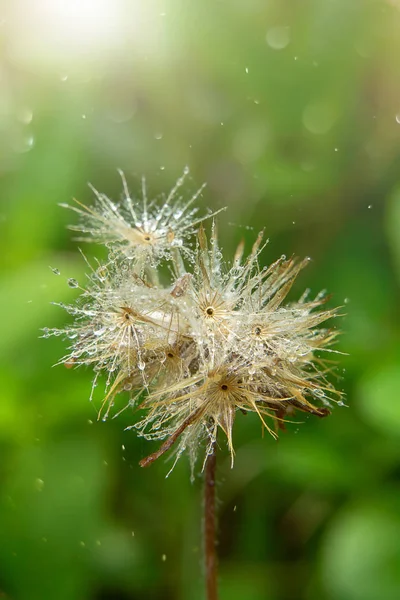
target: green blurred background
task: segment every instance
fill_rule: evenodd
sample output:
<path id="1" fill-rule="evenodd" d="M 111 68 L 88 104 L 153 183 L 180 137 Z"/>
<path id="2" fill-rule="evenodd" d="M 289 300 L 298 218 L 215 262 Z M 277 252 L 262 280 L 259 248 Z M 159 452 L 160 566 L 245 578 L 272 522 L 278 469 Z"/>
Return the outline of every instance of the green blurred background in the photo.
<path id="1" fill-rule="evenodd" d="M 291 425 L 277 443 L 261 434 L 257 418 L 239 416 L 235 426 L 236 463 L 232 471 L 224 443 L 220 445 L 218 483 L 220 582 L 221 600 L 394 600 L 400 598 L 400 391 L 398 304 L 400 265 L 400 2 L 394 0 L 30 0 L 3 0 L 0 10 L 0 230 L 1 247 L 0 434 L 0 597 L 10 600 L 200 600 L 203 596 L 201 524 L 201 476 L 191 485 L 187 461 L 183 458 L 167 480 L 169 464 L 161 461 L 144 471 L 137 462 L 154 448 L 123 428 L 133 423 L 131 413 L 103 423 L 96 420 L 101 394 L 89 403 L 91 373 L 52 366 L 66 350 L 60 339 L 39 340 L 39 327 L 62 327 L 67 315 L 50 301 L 71 301 L 77 293 L 66 286 L 67 277 L 81 278 L 86 268 L 66 227 L 75 217 L 57 205 L 75 196 L 87 204 L 93 200 L 87 181 L 117 200 L 122 192 L 117 168 L 124 169 L 133 193 L 145 173 L 153 196 L 170 188 L 188 163 L 192 176 L 184 190 L 188 195 L 205 181 L 209 182 L 200 204 L 211 208 L 230 207 L 219 219 L 222 244 L 228 257 L 243 236 L 249 244 L 263 226 L 271 240 L 262 259 L 268 264 L 283 253 L 312 256 L 312 263 L 299 279 L 293 299 L 306 287 L 332 291 L 331 305 L 343 305 L 342 334 L 337 348 L 350 354 L 340 358 L 337 386 L 346 391 L 348 407 L 337 408 L 328 420 L 306 419 L 302 425 Z M 88 256 L 100 255 L 99 247 L 85 246 Z M 48 266 L 59 268 L 61 276 L 55 276 Z"/>

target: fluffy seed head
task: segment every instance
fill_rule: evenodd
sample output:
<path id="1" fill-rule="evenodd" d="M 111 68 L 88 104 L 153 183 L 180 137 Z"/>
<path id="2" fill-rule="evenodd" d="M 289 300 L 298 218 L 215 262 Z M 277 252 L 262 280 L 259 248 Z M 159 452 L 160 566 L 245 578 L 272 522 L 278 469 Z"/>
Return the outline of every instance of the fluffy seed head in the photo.
<path id="1" fill-rule="evenodd" d="M 262 425 L 274 438 L 297 411 L 326 417 L 333 402 L 342 403 L 341 396 L 327 378 L 332 366 L 327 357 L 336 336 L 335 330 L 321 326 L 324 322 L 337 316 L 337 309 L 323 309 L 326 299 L 322 293 L 309 300 L 307 292 L 298 301 L 287 303 L 286 298 L 298 274 L 309 262 L 283 256 L 268 267 L 260 268 L 260 253 L 264 249 L 262 233 L 258 236 L 248 256 L 244 258 L 244 244 L 240 244 L 229 267 L 224 263 L 214 223 L 209 240 L 201 223 L 193 249 L 184 245 L 199 221 L 193 220 L 193 211 L 176 218 L 177 205 L 170 206 L 176 192 L 183 182 L 179 180 L 157 213 L 145 200 L 139 223 L 124 180 L 125 198 L 122 208 L 115 208 L 105 196 L 98 194 L 100 206 L 95 209 L 76 209 L 81 215 L 88 213 L 90 226 L 79 229 L 112 246 L 112 254 L 107 264 L 92 268 L 75 304 L 65 308 L 75 317 L 72 325 L 61 330 L 51 330 L 48 334 L 65 335 L 70 342 L 69 353 L 61 360 L 68 366 L 90 365 L 95 371 L 95 385 L 100 374 L 104 372 L 106 389 L 99 415 L 106 419 L 120 392 L 130 395 L 126 406 L 134 407 L 134 414 L 141 413 L 132 428 L 148 440 L 161 440 L 161 447 L 140 462 L 144 467 L 171 449 L 175 451 L 175 462 L 187 450 L 193 467 L 200 450 L 206 458 L 216 440 L 219 429 L 226 438 L 233 463 L 234 453 L 233 427 L 237 414 L 255 412 Z M 158 268 L 164 259 L 170 262 L 170 280 L 166 286 L 159 282 Z M 147 245 L 138 239 L 153 233 L 159 241 Z M 173 239 L 181 239 L 180 254 L 171 251 Z M 145 271 L 145 257 L 152 261 L 153 275 Z"/>

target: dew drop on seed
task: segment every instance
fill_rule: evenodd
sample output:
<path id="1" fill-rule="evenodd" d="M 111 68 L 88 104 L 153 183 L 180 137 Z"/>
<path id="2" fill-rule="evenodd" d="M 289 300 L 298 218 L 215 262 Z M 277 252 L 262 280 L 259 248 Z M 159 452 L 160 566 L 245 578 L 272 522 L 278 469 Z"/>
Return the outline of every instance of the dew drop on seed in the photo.
<path id="1" fill-rule="evenodd" d="M 60 273 L 59 269 L 51 267 L 50 266 L 51 271 L 56 275 L 60 275 Z"/>
<path id="2" fill-rule="evenodd" d="M 74 288 L 80 287 L 79 286 L 79 284 L 77 280 L 73 278 L 69 278 L 67 282 L 69 287 Z"/>

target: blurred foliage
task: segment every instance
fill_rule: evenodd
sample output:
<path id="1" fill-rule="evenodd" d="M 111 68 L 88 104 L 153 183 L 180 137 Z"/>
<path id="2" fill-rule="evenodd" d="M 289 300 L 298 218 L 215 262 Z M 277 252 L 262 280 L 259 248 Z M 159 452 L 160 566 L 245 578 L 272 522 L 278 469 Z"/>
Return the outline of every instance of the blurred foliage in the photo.
<path id="1" fill-rule="evenodd" d="M 51 367 L 64 353 L 63 341 L 39 339 L 39 327 L 62 325 L 66 315 L 50 301 L 70 301 L 75 293 L 66 284 L 67 277 L 82 277 L 86 267 L 66 226 L 74 217 L 57 205 L 74 197 L 91 202 L 87 181 L 117 200 L 122 188 L 115 169 L 123 168 L 134 192 L 144 172 L 154 195 L 170 187 L 188 163 L 192 171 L 192 189 L 208 181 L 202 202 L 211 208 L 230 207 L 218 222 L 227 257 L 243 236 L 248 245 L 262 226 L 271 239 L 263 257 L 267 264 L 283 253 L 313 257 L 296 290 L 327 288 L 333 295 L 332 305 L 343 305 L 342 332 L 338 348 L 350 355 L 341 357 L 337 372 L 349 407 L 337 408 L 329 419 L 290 425 L 277 443 L 261 434 L 256 418 L 239 416 L 235 428 L 236 461 L 233 471 L 223 443 L 219 454 L 220 578 L 221 600 L 394 600 L 400 597 L 400 388 L 398 311 L 400 266 L 400 3 L 396 0 L 206 0 L 188 3 L 181 0 L 81 0 L 5 0 L 0 9 L 0 217 L 1 313 L 3 317 L 0 340 L 0 596 L 10 600 L 51 600 L 202 599 L 201 476 L 190 485 L 188 465 L 182 460 L 168 480 L 165 461 L 141 471 L 137 463 L 151 448 L 124 428 L 133 422 L 131 413 L 105 423 L 96 421 L 100 397 L 89 403 L 90 373 Z M 88 246 L 84 250 L 90 257 L 99 250 Z M 62 276 L 56 277 L 48 267 L 58 267 Z"/>

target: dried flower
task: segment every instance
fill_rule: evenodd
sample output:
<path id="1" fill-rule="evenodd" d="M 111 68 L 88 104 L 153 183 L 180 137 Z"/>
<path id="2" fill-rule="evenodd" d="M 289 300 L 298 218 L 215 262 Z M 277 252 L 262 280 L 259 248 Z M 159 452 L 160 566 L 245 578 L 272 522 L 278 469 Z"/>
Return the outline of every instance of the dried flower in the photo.
<path id="1" fill-rule="evenodd" d="M 101 243 L 132 260 L 132 269 L 141 274 L 151 271 L 153 276 L 161 260 L 170 260 L 174 257 L 178 265 L 181 261 L 176 260 L 181 252 L 187 260 L 193 256 L 188 242 L 195 232 L 198 224 L 218 213 L 212 213 L 202 217 L 197 217 L 198 209 L 193 205 L 206 185 L 201 186 L 186 203 L 178 194 L 190 170 L 186 167 L 182 175 L 167 195 L 161 198 L 161 202 L 154 200 L 148 201 L 145 178 L 142 178 L 142 201 L 132 200 L 123 171 L 119 171 L 123 185 L 123 199 L 120 204 L 116 204 L 104 194 L 97 191 L 94 187 L 90 186 L 96 197 L 95 207 L 88 207 L 75 199 L 76 207 L 65 204 L 60 205 L 75 211 L 82 218 L 78 225 L 71 225 L 70 229 L 87 234 L 87 237 L 75 238 L 79 241 L 89 241 Z"/>
<path id="2" fill-rule="evenodd" d="M 148 440 L 164 440 L 158 450 L 140 462 L 145 467 L 174 446 L 176 461 L 187 449 L 193 466 L 200 449 L 205 446 L 205 459 L 212 450 L 220 428 L 224 433 L 234 463 L 233 425 L 238 412 L 255 412 L 274 438 L 297 410 L 322 417 L 327 415 L 332 402 L 341 402 L 341 395 L 326 378 L 332 367 L 323 357 L 336 336 L 335 330 L 319 327 L 322 323 L 338 314 L 336 309 L 322 310 L 326 298 L 322 293 L 310 301 L 306 292 L 298 302 L 284 303 L 296 277 L 309 261 L 283 257 L 267 267 L 260 268 L 263 234 L 259 235 L 248 257 L 243 261 L 244 245 L 240 244 L 229 269 L 224 263 L 214 222 L 209 241 L 200 220 L 193 220 L 193 211 L 177 218 L 177 207 L 169 206 L 182 182 L 181 177 L 159 210 L 144 201 L 140 224 L 133 210 L 124 179 L 125 198 L 122 207 L 114 205 L 102 194 L 96 194 L 100 205 L 95 209 L 75 209 L 81 214 L 89 214 L 90 227 L 78 227 L 103 243 L 111 244 L 112 250 L 108 264 L 92 268 L 77 303 L 65 309 L 74 316 L 74 324 L 61 330 L 51 330 L 46 334 L 65 335 L 70 341 L 69 353 L 61 360 L 68 366 L 85 364 L 93 367 L 95 374 L 94 386 L 100 373 L 105 373 L 106 389 L 99 415 L 106 419 L 119 393 L 129 393 L 129 405 L 142 412 L 142 417 L 131 427 Z M 166 259 L 172 266 L 169 286 L 160 284 L 157 270 Z M 193 249 L 185 245 L 198 223 L 197 243 Z M 143 244 L 140 237 L 151 233 L 155 235 L 152 245 Z M 179 253 L 172 252 L 173 240 L 180 240 Z M 151 261 L 152 275 L 146 269 L 146 260 Z M 130 210 L 131 223 L 123 213 Z M 185 264 L 192 268 L 192 272 L 185 272 Z"/>

